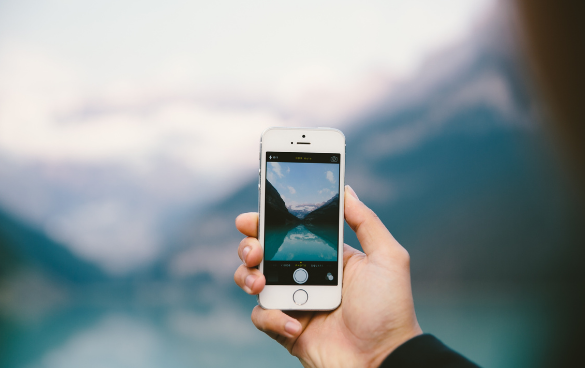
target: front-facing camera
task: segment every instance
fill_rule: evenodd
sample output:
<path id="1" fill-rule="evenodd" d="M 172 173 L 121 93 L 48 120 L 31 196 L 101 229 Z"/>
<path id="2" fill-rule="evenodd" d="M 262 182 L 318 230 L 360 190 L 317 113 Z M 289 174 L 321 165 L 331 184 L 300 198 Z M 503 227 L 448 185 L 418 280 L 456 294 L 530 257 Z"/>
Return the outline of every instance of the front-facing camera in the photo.
<path id="1" fill-rule="evenodd" d="M 305 135 L 302 135 L 302 138 L 305 138 Z"/>

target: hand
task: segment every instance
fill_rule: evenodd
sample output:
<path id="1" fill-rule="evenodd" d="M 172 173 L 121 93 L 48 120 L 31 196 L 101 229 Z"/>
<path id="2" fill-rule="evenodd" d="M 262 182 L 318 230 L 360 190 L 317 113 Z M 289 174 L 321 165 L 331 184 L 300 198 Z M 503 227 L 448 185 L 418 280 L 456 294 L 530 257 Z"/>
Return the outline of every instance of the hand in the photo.
<path id="1" fill-rule="evenodd" d="M 356 234 L 366 254 L 344 244 L 342 303 L 336 310 L 327 312 L 265 310 L 256 305 L 252 313 L 252 320 L 256 327 L 280 343 L 306 367 L 378 367 L 387 356 L 402 343 L 422 333 L 415 315 L 410 280 L 410 262 L 408 253 L 393 237 L 376 215 L 360 201 L 352 188 L 346 185 L 345 198 L 345 219 Z M 263 252 L 257 238 L 258 213 L 245 213 L 236 218 L 236 226 L 246 237 L 239 245 L 238 253 L 244 264 L 237 269 L 234 276 L 235 282 L 246 292 L 253 295 L 260 293 L 265 285 L 265 278 L 255 267 L 262 261 Z"/>

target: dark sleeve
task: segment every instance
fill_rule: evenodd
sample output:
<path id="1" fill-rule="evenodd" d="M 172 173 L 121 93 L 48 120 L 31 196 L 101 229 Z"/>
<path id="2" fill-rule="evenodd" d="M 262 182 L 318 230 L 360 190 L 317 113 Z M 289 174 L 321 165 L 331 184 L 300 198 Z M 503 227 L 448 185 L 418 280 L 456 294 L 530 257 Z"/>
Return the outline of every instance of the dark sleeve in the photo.
<path id="1" fill-rule="evenodd" d="M 417 368 L 421 367 L 428 368 L 480 368 L 478 366 L 461 355 L 449 348 L 434 336 L 429 334 L 423 334 L 409 340 L 400 346 L 389 355 L 380 366 L 380 368 Z"/>

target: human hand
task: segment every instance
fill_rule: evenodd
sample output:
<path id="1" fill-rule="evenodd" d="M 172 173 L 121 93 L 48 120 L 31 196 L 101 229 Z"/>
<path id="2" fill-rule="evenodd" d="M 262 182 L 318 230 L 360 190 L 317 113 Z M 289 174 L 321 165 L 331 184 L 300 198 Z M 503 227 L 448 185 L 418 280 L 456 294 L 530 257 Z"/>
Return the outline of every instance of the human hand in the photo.
<path id="1" fill-rule="evenodd" d="M 345 187 L 345 220 L 356 233 L 365 254 L 345 244 L 343 257 L 344 267 L 341 305 L 336 310 L 324 312 L 266 310 L 257 305 L 252 312 L 252 320 L 256 327 L 280 343 L 306 367 L 378 367 L 391 352 L 406 341 L 422 333 L 415 315 L 410 280 L 410 261 L 408 253 L 393 237 L 376 215 L 360 201 L 350 186 Z M 258 213 L 245 213 L 236 218 L 236 228 L 246 236 L 239 245 L 238 253 L 244 264 L 235 271 L 234 280 L 243 290 L 252 295 L 260 293 L 265 285 L 265 278 L 255 266 L 259 265 L 263 256 L 262 248 L 257 238 Z"/>

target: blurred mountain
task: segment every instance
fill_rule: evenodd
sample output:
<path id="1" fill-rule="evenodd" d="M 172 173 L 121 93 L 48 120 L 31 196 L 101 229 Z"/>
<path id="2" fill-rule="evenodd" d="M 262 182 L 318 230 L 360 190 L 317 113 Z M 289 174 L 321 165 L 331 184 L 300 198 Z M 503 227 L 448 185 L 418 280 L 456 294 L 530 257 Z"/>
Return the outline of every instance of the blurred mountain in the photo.
<path id="1" fill-rule="evenodd" d="M 23 265 L 38 269 L 58 280 L 69 283 L 76 283 L 99 282 L 109 279 L 97 266 L 82 260 L 62 245 L 55 242 L 42 233 L 18 221 L 0 210 L 0 253 L 2 259 L 0 263 L 3 272 L 12 271 Z"/>
<path id="2" fill-rule="evenodd" d="M 365 203 L 373 209 L 411 254 L 413 279 L 437 282 L 463 280 L 534 281 L 538 276 L 574 271 L 579 256 L 563 259 L 558 247 L 574 250 L 582 214 L 572 200 L 542 126 L 543 120 L 525 77 L 521 58 L 507 35 L 509 31 L 496 22 L 480 30 L 466 41 L 431 56 L 415 78 L 396 86 L 380 106 L 360 118 L 345 134 L 347 139 L 346 180 Z M 252 177 L 231 195 L 204 209 L 197 208 L 190 213 L 183 208 L 166 206 L 167 202 L 179 203 L 186 193 L 195 187 L 196 180 L 182 177 L 178 167 L 167 170 L 178 180 L 161 177 L 151 180 L 150 174 L 125 173 L 121 168 L 113 178 L 106 172 L 96 177 L 107 182 L 95 181 L 92 171 L 82 175 L 83 180 L 60 180 L 78 176 L 74 171 L 52 166 L 47 172 L 56 184 L 50 187 L 58 189 L 61 182 L 73 183 L 73 190 L 61 190 L 55 198 L 68 206 L 71 193 L 81 198 L 82 208 L 57 216 L 51 203 L 30 198 L 30 208 L 37 208 L 37 203 L 45 203 L 46 211 L 37 217 L 48 220 L 46 228 L 65 238 L 90 231 L 101 244 L 107 244 L 109 234 L 118 234 L 121 242 L 90 256 L 107 265 L 122 268 L 116 261 L 119 250 L 142 253 L 137 265 L 150 262 L 150 266 L 134 269 L 131 277 L 151 279 L 213 279 L 231 282 L 233 270 L 240 263 L 235 250 L 242 237 L 234 227 L 234 219 L 239 213 L 257 210 L 257 181 Z M 24 259 L 76 280 L 92 281 L 104 277 L 96 267 L 47 237 L 2 213 L 0 223 L 12 246 Z M 135 192 L 131 185 L 117 186 L 117 177 L 133 177 L 125 183 L 152 182 L 143 192 Z M 346 225 L 344 241 L 359 248 L 358 240 Z M 5 198 L 19 199 L 17 185 L 5 186 L 12 189 Z M 4 176 L 10 179 L 17 170 L 7 170 L 11 165 L 3 165 Z M 164 189 L 176 181 L 181 187 L 169 194 Z M 34 175 L 14 182 L 34 183 Z M 102 248 L 92 243 L 79 251 Z M 94 204 L 105 202 L 109 206 L 96 208 Z M 84 219 L 82 225 L 71 220 Z"/>
<path id="3" fill-rule="evenodd" d="M 544 122 L 525 77 L 521 57 L 503 40 L 501 30 L 494 29 L 477 39 L 473 55 L 467 55 L 450 67 L 451 73 L 443 76 L 416 99 L 417 93 L 406 87 L 397 98 L 401 102 L 398 108 L 394 102 L 374 113 L 355 131 L 347 133 L 346 182 L 352 185 L 362 200 L 376 212 L 393 234 L 411 252 L 413 279 L 429 282 L 458 282 L 485 281 L 535 283 L 552 280 L 565 267 L 575 270 L 579 265 L 564 260 L 567 251 L 579 250 L 575 218 L 584 218 L 576 205 L 542 126 Z M 434 68 L 430 66 L 417 77 L 424 83 L 435 76 Z M 358 243 L 351 229 L 346 227 L 346 241 L 353 245 Z M 432 60 L 436 67 L 450 58 L 447 52 Z"/>
<path id="4" fill-rule="evenodd" d="M 584 216 L 572 202 L 572 195 L 564 180 L 554 153 L 542 127 L 543 120 L 525 77 L 521 58 L 506 35 L 508 31 L 496 24 L 464 44 L 431 56 L 415 79 L 397 87 L 380 106 L 347 131 L 346 183 L 351 185 L 363 201 L 374 210 L 395 236 L 411 252 L 413 279 L 433 284 L 480 281 L 535 283 L 542 281 L 567 264 L 558 248 L 575 251 L 578 218 Z M 234 229 L 233 220 L 239 213 L 257 210 L 257 181 L 251 180 L 232 196 L 208 209 L 202 217 L 192 219 L 177 229 L 179 247 L 227 247 L 225 253 L 234 252 L 242 236 Z M 359 248 L 359 244 L 352 231 L 346 225 L 344 241 Z M 569 268 L 577 267 L 573 259 Z M 234 272 L 227 269 L 218 272 Z"/>
<path id="5" fill-rule="evenodd" d="M 189 208 L 202 196 L 192 189 L 204 187 L 207 179 L 197 177 L 190 168 L 174 161 L 154 158 L 147 165 L 136 167 L 123 162 L 78 162 L 74 160 L 26 159 L 9 155 L 0 146 L 0 206 L 5 214 L 51 238 L 84 261 L 98 266 L 110 275 L 123 277 L 145 265 L 149 265 L 165 246 L 163 242 L 165 222 Z"/>

